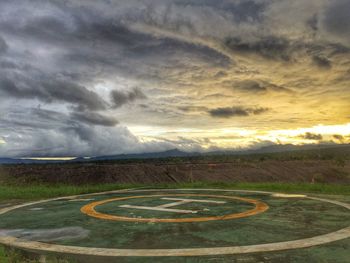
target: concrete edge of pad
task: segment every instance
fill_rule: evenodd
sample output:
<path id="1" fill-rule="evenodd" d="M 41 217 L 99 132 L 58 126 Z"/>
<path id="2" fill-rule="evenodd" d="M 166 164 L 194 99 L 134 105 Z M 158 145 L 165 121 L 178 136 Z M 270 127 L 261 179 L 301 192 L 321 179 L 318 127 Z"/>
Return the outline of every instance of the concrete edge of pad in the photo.
<path id="1" fill-rule="evenodd" d="M 223 255 L 232 254 L 240 254 L 262 252 L 267 252 L 284 250 L 305 248 L 320 245 L 348 238 L 350 238 L 350 226 L 327 234 L 320 235 L 313 237 L 290 241 L 262 244 L 243 246 L 219 247 L 196 248 L 174 249 L 120 249 L 67 246 L 51 244 L 41 242 L 29 241 L 9 236 L 0 237 L 0 243 L 12 247 L 39 252 L 64 253 L 65 254 L 110 257 L 125 257 L 129 256 L 136 257 L 146 257 L 191 256 Z M 113 191 L 57 198 L 46 200 L 28 203 L 7 208 L 0 209 L 0 215 L 19 208 L 32 205 L 56 200 L 60 200 L 75 197 L 79 197 L 89 195 L 96 195 L 112 193 L 129 192 L 172 191 L 210 191 L 233 192 L 269 194 L 273 196 L 274 192 L 244 190 L 210 189 L 143 189 L 139 190 L 131 189 Z M 305 196 L 304 199 L 310 199 L 333 204 L 343 207 L 350 210 L 350 204 L 332 200 L 314 197 Z"/>

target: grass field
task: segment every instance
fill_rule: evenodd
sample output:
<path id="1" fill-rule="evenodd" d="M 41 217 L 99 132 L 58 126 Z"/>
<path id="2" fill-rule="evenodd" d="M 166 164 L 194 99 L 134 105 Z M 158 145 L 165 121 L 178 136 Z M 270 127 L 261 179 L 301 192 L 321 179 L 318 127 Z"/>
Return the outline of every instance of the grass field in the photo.
<path id="1" fill-rule="evenodd" d="M 13 200 L 32 200 L 82 194 L 107 191 L 128 188 L 132 188 L 145 187 L 144 185 L 124 184 L 101 184 L 97 185 L 84 185 L 80 186 L 66 185 L 34 185 L 20 186 L 10 185 L 0 186 L 0 201 Z M 164 184 L 147 185 L 147 187 L 162 188 L 211 188 L 238 189 L 259 190 L 289 192 L 316 193 L 327 194 L 350 195 L 350 185 L 317 184 L 304 184 L 270 183 L 239 183 L 235 184 L 223 183 L 210 183 L 201 182 L 197 183 Z"/>

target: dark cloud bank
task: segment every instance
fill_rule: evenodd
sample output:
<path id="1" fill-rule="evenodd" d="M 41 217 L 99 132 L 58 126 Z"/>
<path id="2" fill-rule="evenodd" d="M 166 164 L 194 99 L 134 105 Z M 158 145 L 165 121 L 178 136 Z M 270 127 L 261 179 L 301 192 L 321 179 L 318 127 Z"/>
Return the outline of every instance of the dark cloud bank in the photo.
<path id="1" fill-rule="evenodd" d="M 224 108 L 218 108 L 209 110 L 209 114 L 213 117 L 225 118 L 238 117 L 244 117 L 252 115 L 257 115 L 262 114 L 270 110 L 267 108 L 254 108 L 234 107 L 226 107 Z"/>

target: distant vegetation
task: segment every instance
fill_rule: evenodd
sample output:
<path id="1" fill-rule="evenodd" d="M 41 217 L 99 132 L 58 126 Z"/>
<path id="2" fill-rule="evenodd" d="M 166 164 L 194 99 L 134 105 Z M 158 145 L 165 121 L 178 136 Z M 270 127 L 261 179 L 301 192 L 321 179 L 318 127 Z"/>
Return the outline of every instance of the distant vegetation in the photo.
<path id="1" fill-rule="evenodd" d="M 266 182 L 271 183 L 317 183 L 350 184 L 350 145 L 341 145 L 327 148 L 314 146 L 312 149 L 296 150 L 283 152 L 240 154 L 218 152 L 217 154 L 190 156 L 159 158 L 99 160 L 79 162 L 28 164 L 12 164 L 0 165 L 0 185 L 16 186 L 21 185 L 51 185 L 64 184 L 73 187 L 84 185 L 89 185 L 93 187 L 100 185 L 136 184 L 151 185 L 157 183 L 191 183 L 195 182 L 254 183 Z M 52 191 L 62 191 L 59 188 Z M 182 153 L 176 150 L 175 153 Z"/>
<path id="2" fill-rule="evenodd" d="M 163 164 L 164 163 L 195 163 L 218 162 L 249 162 L 254 161 L 277 160 L 285 161 L 288 160 L 334 160 L 341 164 L 347 160 L 350 160 L 350 144 L 344 144 L 340 145 L 306 145 L 302 146 L 288 145 L 277 145 L 265 147 L 256 150 L 228 151 L 220 151 L 203 153 L 195 152 L 185 152 L 175 149 L 162 152 L 134 154 L 124 154 L 109 156 L 100 156 L 88 158 L 78 158 L 66 161 L 62 160 L 39 160 L 15 158 L 0 158 L 0 165 L 35 164 L 54 164 L 59 165 L 76 163 L 105 164 L 155 163 Z"/>

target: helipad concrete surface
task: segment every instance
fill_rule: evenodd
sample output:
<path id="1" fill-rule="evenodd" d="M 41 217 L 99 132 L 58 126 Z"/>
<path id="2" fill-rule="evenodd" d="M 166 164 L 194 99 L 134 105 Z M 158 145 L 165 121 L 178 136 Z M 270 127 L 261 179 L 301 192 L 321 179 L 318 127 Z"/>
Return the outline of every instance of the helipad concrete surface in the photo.
<path id="1" fill-rule="evenodd" d="M 345 262 L 349 247 L 350 229 L 350 203 L 304 195 L 295 195 L 256 191 L 209 189 L 132 189 L 102 193 L 67 197 L 35 202 L 0 209 L 0 243 L 11 246 L 41 253 L 51 252 L 95 258 L 104 257 L 124 259 L 129 258 L 177 258 L 220 257 L 224 258 L 231 255 L 249 255 L 253 253 L 262 253 L 287 251 L 326 246 L 335 242 L 346 242 L 345 249 L 339 257 L 339 262 Z"/>

